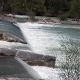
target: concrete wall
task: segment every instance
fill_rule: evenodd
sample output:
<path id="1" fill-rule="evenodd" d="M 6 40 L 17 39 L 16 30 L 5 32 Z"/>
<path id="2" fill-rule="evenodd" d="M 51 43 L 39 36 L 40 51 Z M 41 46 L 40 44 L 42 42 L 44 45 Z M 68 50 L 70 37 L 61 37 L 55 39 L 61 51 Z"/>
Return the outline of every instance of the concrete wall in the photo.
<path id="1" fill-rule="evenodd" d="M 42 66 L 55 67 L 55 63 L 56 59 L 54 56 L 44 55 L 34 53 L 30 52 L 23 51 L 13 50 L 4 48 L 0 48 L 0 56 L 15 56 L 20 58 L 24 61 L 30 65 L 37 65 Z"/>

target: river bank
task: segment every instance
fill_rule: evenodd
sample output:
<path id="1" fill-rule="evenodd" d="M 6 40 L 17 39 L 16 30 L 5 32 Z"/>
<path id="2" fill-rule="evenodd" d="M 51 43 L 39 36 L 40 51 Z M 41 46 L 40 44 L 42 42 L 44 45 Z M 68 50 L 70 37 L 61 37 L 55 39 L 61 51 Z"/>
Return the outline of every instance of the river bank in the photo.
<path id="1" fill-rule="evenodd" d="M 34 17 L 24 16 L 20 17 L 19 15 L 15 16 L 17 15 L 0 15 L 0 20 L 5 20 L 13 23 L 22 22 L 36 22 L 40 24 L 75 24 L 80 25 L 80 20 L 70 19 L 69 19 L 62 21 L 58 19 L 57 20 L 53 20 L 48 17 L 49 18 L 45 18 L 43 17 L 40 19 Z"/>

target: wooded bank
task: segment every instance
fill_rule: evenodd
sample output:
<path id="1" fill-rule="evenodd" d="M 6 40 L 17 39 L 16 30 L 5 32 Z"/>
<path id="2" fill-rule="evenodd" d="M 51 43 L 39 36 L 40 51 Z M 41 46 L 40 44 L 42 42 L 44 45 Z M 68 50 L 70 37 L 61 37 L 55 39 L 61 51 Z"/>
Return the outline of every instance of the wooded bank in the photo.
<path id="1" fill-rule="evenodd" d="M 30 15 L 36 16 L 34 15 L 39 16 L 51 16 L 66 17 L 72 17 L 77 19 L 80 18 L 80 0 L 0 0 L 0 12 L 2 13 L 6 13 L 19 14 L 23 14 L 21 15 L 25 14 Z"/>

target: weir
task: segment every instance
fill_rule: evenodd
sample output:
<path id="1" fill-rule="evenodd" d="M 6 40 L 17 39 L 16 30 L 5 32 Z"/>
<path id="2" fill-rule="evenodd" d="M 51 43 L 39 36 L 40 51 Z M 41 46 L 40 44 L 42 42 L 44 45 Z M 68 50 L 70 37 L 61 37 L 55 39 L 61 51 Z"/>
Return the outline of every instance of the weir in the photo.
<path id="1" fill-rule="evenodd" d="M 31 67 L 26 64 L 21 60 L 19 58 L 13 57 L 7 56 L 9 57 L 0 57 L 0 77 L 5 77 L 6 79 L 9 78 L 26 78 L 37 79 L 41 79 L 41 77 L 39 77 L 39 76 Z M 35 73 L 33 75 L 29 70 L 31 70 Z M 36 77 L 36 75 L 37 75 L 37 76 Z"/>
<path id="2" fill-rule="evenodd" d="M 19 78 L 24 79 L 22 78 L 27 78 L 24 80 L 36 80 L 34 79 L 38 80 L 42 78 L 38 75 L 39 74 L 35 72 L 29 65 L 38 65 L 42 66 L 55 67 L 55 62 L 56 58 L 51 56 L 46 55 L 42 55 L 31 52 L 19 50 L 20 49 L 13 49 L 10 47 L 6 48 L 2 47 L 1 49 L 0 47 L 0 78 L 1 78 L 5 80 L 5 79 L 10 80 L 12 80 L 8 78 L 13 78 L 13 80 L 19 79 L 20 80 Z M 17 44 L 18 43 L 24 44 L 27 45 L 27 41 L 25 40 L 23 35 L 19 27 L 18 27 L 14 25 L 10 22 L 6 21 L 2 21 L 1 19 L 0 24 L 0 40 L 5 41 L 12 43 L 13 42 Z"/>
<path id="3" fill-rule="evenodd" d="M 10 22 L 4 21 L 1 20 L 0 23 L 0 38 L 1 40 L 5 40 L 11 42 L 12 41 L 13 42 L 17 42 L 26 43 L 26 42 L 19 27 L 18 27 L 14 25 Z"/>

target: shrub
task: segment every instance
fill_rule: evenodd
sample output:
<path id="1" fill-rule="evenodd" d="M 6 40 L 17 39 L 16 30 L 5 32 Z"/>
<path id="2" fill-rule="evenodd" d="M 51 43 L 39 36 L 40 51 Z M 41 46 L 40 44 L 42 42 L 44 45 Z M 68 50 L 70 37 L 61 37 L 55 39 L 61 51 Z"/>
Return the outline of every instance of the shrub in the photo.
<path id="1" fill-rule="evenodd" d="M 58 16 L 61 21 L 63 21 L 67 20 L 68 16 L 68 14 L 66 13 L 64 14 L 62 14 Z"/>

